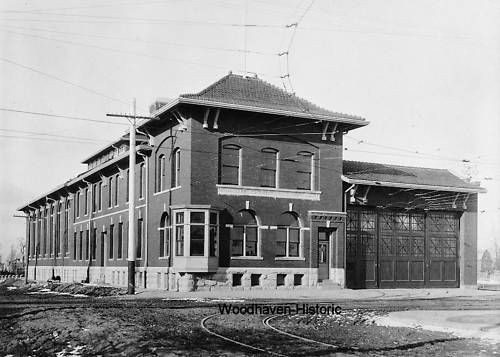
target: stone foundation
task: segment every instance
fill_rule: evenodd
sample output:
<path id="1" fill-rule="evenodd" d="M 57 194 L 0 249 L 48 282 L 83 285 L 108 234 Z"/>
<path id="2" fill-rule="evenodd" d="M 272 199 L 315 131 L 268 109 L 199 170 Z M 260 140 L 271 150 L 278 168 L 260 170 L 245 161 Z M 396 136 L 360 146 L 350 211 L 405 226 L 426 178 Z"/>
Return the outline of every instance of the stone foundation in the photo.
<path id="1" fill-rule="evenodd" d="M 214 273 L 176 273 L 175 268 L 167 267 L 137 267 L 136 272 L 136 287 L 141 288 L 181 291 L 225 289 L 290 289 L 317 286 L 317 269 L 297 268 L 220 268 Z M 37 281 L 46 281 L 52 278 L 53 272 L 56 277 L 60 276 L 62 282 L 81 282 L 87 279 L 87 266 L 68 266 L 64 267 L 36 266 Z M 89 267 L 89 282 L 122 287 L 127 287 L 127 267 Z M 28 279 L 34 280 L 35 266 L 30 266 L 28 272 Z"/>

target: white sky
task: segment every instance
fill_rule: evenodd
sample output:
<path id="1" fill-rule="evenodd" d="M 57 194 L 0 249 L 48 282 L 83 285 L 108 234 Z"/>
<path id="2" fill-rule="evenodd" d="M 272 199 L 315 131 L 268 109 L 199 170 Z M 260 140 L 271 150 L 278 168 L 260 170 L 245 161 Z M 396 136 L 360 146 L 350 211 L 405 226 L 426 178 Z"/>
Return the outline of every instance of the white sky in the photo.
<path id="1" fill-rule="evenodd" d="M 494 236 L 500 241 L 500 146 L 498 142 L 500 105 L 500 3 L 492 0 L 384 0 L 316 0 L 300 22 L 290 49 L 289 68 L 293 87 L 298 95 L 326 108 L 365 117 L 372 124 L 347 134 L 345 159 L 445 168 L 463 176 L 465 172 L 461 159 L 473 160 L 470 171 L 490 192 L 480 196 L 479 248 L 492 247 Z M 139 112 L 147 113 L 149 104 L 159 97 L 173 98 L 181 93 L 198 91 L 226 74 L 229 70 L 257 72 L 261 78 L 281 86 L 280 76 L 287 73 L 285 59 L 276 55 L 288 48 L 294 29 L 284 26 L 298 21 L 310 4 L 310 0 L 265 1 L 247 0 L 173 0 L 29 1 L 3 0 L 0 5 L 0 108 L 59 114 L 106 120 L 105 113 L 130 111 L 132 98 L 137 98 Z M 0 154 L 3 169 L 0 175 L 0 255 L 6 256 L 12 242 L 25 234 L 23 219 L 11 217 L 20 205 L 85 170 L 79 161 L 123 132 L 126 127 L 0 111 Z M 11 130 L 37 132 L 94 139 L 84 143 L 68 139 L 32 135 Z M 368 143 L 396 147 L 397 151 Z M 407 153 L 403 150 L 417 151 L 428 155 Z M 265 25 L 241 27 L 243 23 Z M 242 55 L 245 48 L 253 53 Z M 27 67 L 53 76 L 48 77 Z M 55 77 L 74 84 L 57 81 Z"/>

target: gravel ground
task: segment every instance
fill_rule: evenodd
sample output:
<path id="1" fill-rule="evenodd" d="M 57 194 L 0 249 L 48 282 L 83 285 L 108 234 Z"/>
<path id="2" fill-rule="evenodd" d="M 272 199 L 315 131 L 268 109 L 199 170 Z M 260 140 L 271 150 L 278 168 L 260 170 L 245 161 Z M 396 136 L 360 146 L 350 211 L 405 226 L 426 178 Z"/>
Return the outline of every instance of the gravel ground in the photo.
<path id="1" fill-rule="evenodd" d="M 457 339 L 449 334 L 418 329 L 377 326 L 373 324 L 374 316 L 397 310 L 420 308 L 424 309 L 463 308 L 498 308 L 499 301 L 486 298 L 480 300 L 454 299 L 379 301 L 343 301 L 341 315 L 309 315 L 279 316 L 270 320 L 272 326 L 289 333 L 336 346 L 322 345 L 279 334 L 263 324 L 266 315 L 221 315 L 217 307 L 220 301 L 200 300 L 143 299 L 127 300 L 120 299 L 121 290 L 80 284 L 38 285 L 25 286 L 17 282 L 0 283 L 0 355 L 69 356 L 177 356 L 244 356 L 278 354 L 289 356 L 335 355 L 418 356 L 436 355 L 453 356 L 494 356 L 500 354 L 500 346 L 470 339 Z M 201 327 L 201 319 L 214 314 L 205 324 L 209 330 L 231 339 L 262 349 L 268 353 L 242 346 L 210 334 Z M 88 292 L 89 297 L 83 297 L 82 291 Z"/>

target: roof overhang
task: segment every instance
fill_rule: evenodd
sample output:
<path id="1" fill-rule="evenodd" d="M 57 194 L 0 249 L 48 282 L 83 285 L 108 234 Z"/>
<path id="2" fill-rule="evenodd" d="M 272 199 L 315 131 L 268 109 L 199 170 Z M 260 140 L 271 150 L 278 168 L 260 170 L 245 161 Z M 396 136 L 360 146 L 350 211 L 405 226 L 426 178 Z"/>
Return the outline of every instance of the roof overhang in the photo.
<path id="1" fill-rule="evenodd" d="M 436 191 L 456 192 L 469 193 L 485 193 L 488 191 L 485 189 L 480 187 L 474 188 L 457 187 L 445 186 L 434 185 L 416 184 L 395 182 L 379 181 L 370 180 L 356 179 L 350 178 L 344 175 L 341 175 L 341 180 L 349 184 L 366 185 L 370 186 L 389 187 L 401 188 L 416 189 Z"/>
<path id="2" fill-rule="evenodd" d="M 220 108 L 237 110 L 254 112 L 301 118 L 315 120 L 343 123 L 359 127 L 365 126 L 369 124 L 369 121 L 352 116 L 339 114 L 338 116 L 330 116 L 300 112 L 282 110 L 262 107 L 250 106 L 236 104 L 209 100 L 203 100 L 192 98 L 179 97 L 176 104 L 180 103 Z M 163 107 L 159 110 L 165 111 L 169 109 Z"/>

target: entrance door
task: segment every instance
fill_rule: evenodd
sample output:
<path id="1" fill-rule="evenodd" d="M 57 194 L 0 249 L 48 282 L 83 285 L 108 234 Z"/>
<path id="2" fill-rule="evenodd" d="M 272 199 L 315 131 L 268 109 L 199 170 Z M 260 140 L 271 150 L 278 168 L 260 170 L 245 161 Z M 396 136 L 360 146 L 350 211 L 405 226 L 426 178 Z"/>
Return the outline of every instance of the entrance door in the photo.
<path id="1" fill-rule="evenodd" d="M 330 235 L 331 233 L 327 230 L 319 229 L 318 232 L 318 281 L 329 280 L 330 256 Z"/>

